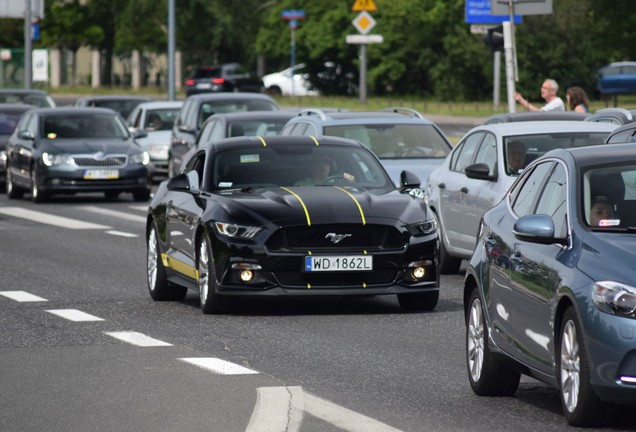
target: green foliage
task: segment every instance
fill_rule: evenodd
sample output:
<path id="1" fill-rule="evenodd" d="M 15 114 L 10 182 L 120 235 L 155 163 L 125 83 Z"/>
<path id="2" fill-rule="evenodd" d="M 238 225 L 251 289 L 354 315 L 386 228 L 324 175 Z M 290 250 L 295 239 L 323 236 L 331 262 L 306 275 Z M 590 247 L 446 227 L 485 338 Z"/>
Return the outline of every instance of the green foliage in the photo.
<path id="1" fill-rule="evenodd" d="M 0 47 L 5 48 L 20 48 L 24 47 L 24 20 L 12 18 L 0 18 L 0 40 Z"/>

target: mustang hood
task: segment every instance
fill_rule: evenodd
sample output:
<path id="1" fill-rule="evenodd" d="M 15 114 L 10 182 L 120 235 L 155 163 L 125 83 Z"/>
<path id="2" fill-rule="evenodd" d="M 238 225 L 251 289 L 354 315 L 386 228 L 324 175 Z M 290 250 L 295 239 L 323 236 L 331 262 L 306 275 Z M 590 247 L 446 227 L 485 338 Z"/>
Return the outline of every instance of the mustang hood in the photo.
<path id="1" fill-rule="evenodd" d="M 131 142 L 127 140 L 117 139 L 94 139 L 88 138 L 86 139 L 63 139 L 49 140 L 45 151 L 53 152 L 58 154 L 65 153 L 88 153 L 86 154 L 101 152 L 109 154 L 115 153 L 124 154 L 128 153 L 131 147 Z"/>
<path id="2" fill-rule="evenodd" d="M 233 220 L 241 220 L 248 215 L 262 223 L 270 222 L 278 224 L 299 225 L 313 225 L 333 223 L 349 223 L 356 224 L 371 223 L 386 223 L 397 220 L 408 224 L 428 219 L 426 206 L 423 200 L 398 190 L 378 192 L 352 187 L 316 186 L 314 187 L 285 187 L 256 189 L 248 192 L 227 192 L 233 199 L 226 201 L 226 210 Z"/>

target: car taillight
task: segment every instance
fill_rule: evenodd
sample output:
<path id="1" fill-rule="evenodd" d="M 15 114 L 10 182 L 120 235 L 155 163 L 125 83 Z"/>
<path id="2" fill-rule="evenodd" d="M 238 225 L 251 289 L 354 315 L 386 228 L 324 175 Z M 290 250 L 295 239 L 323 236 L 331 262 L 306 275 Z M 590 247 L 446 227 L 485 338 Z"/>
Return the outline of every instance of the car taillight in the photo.
<path id="1" fill-rule="evenodd" d="M 225 81 L 225 79 L 223 78 L 213 78 L 212 81 L 213 84 L 223 84 Z"/>
<path id="2" fill-rule="evenodd" d="M 185 85 L 190 86 L 194 85 L 195 84 L 195 80 L 193 79 L 188 79 L 185 81 Z"/>

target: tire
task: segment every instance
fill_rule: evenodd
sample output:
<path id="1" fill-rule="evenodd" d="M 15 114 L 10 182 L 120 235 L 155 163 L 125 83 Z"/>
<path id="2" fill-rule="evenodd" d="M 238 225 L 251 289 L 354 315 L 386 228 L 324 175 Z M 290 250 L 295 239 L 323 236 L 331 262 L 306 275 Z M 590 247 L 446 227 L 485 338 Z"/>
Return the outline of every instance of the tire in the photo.
<path id="1" fill-rule="evenodd" d="M 18 199 L 23 198 L 24 190 L 14 184 L 11 172 L 10 171 L 9 166 L 7 166 L 6 181 L 6 191 L 8 199 Z"/>
<path id="2" fill-rule="evenodd" d="M 139 202 L 145 202 L 149 200 L 150 199 L 150 195 L 151 193 L 149 189 L 145 189 L 141 190 L 137 190 L 133 191 L 133 197 L 134 201 Z"/>
<path id="3" fill-rule="evenodd" d="M 439 268 L 441 274 L 457 274 L 461 266 L 462 259 L 449 255 L 447 251 L 446 246 L 444 242 L 444 236 L 443 229 L 439 220 L 439 218 L 435 213 L 435 217 L 437 222 L 438 232 L 440 247 L 440 264 Z"/>
<path id="4" fill-rule="evenodd" d="M 590 381 L 590 366 L 581 328 L 574 309 L 571 305 L 564 313 L 560 329 L 557 356 L 557 368 L 560 386 L 559 391 L 564 415 L 568 423 L 573 426 L 583 427 L 600 426 L 608 423 L 612 415 L 613 405 L 600 400 L 593 390 Z"/>
<path id="5" fill-rule="evenodd" d="M 147 279 L 150 296 L 153 300 L 158 301 L 183 300 L 187 292 L 187 288 L 170 283 L 167 279 L 166 270 L 163 264 L 160 254 L 158 237 L 154 223 L 147 237 Z"/>
<path id="6" fill-rule="evenodd" d="M 488 331 L 483 312 L 482 303 L 475 288 L 470 295 L 469 307 L 466 316 L 466 360 L 468 375 L 471 387 L 476 394 L 482 396 L 512 396 L 518 388 L 520 380 L 520 374 L 505 367 L 488 348 Z"/>
<path id="7" fill-rule="evenodd" d="M 46 202 L 48 198 L 48 194 L 41 190 L 38 184 L 38 177 L 34 166 L 31 172 L 31 190 L 32 202 L 37 203 L 41 203 Z"/>
<path id="8" fill-rule="evenodd" d="M 109 200 L 114 200 L 118 198 L 120 194 L 120 191 L 105 191 L 104 194 L 105 198 Z"/>
<path id="9" fill-rule="evenodd" d="M 217 293 L 218 285 L 216 279 L 216 274 L 214 268 L 214 264 L 210 240 L 207 234 L 202 236 L 199 246 L 199 252 L 197 262 L 199 294 L 201 311 L 205 314 L 219 314 L 225 312 L 228 307 L 230 300 L 226 297 L 222 296 Z"/>
<path id="10" fill-rule="evenodd" d="M 270 86 L 272 87 L 268 87 L 265 91 L 266 94 L 272 96 L 282 96 L 282 92 L 281 89 L 277 86 Z"/>
<path id="11" fill-rule="evenodd" d="M 439 291 L 432 291 L 430 292 L 398 294 L 397 297 L 399 304 L 402 310 L 411 312 L 428 311 L 433 310 L 437 305 L 439 297 Z"/>

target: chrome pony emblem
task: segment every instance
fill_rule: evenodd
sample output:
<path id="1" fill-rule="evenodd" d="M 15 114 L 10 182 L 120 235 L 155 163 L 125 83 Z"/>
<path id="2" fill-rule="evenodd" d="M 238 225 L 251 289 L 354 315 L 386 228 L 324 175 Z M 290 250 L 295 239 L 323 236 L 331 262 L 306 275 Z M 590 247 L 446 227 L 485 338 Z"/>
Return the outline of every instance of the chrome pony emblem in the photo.
<path id="1" fill-rule="evenodd" d="M 344 239 L 348 237 L 351 237 L 351 234 L 343 234 L 329 233 L 324 237 L 329 240 L 334 244 L 336 244 L 340 242 Z"/>

